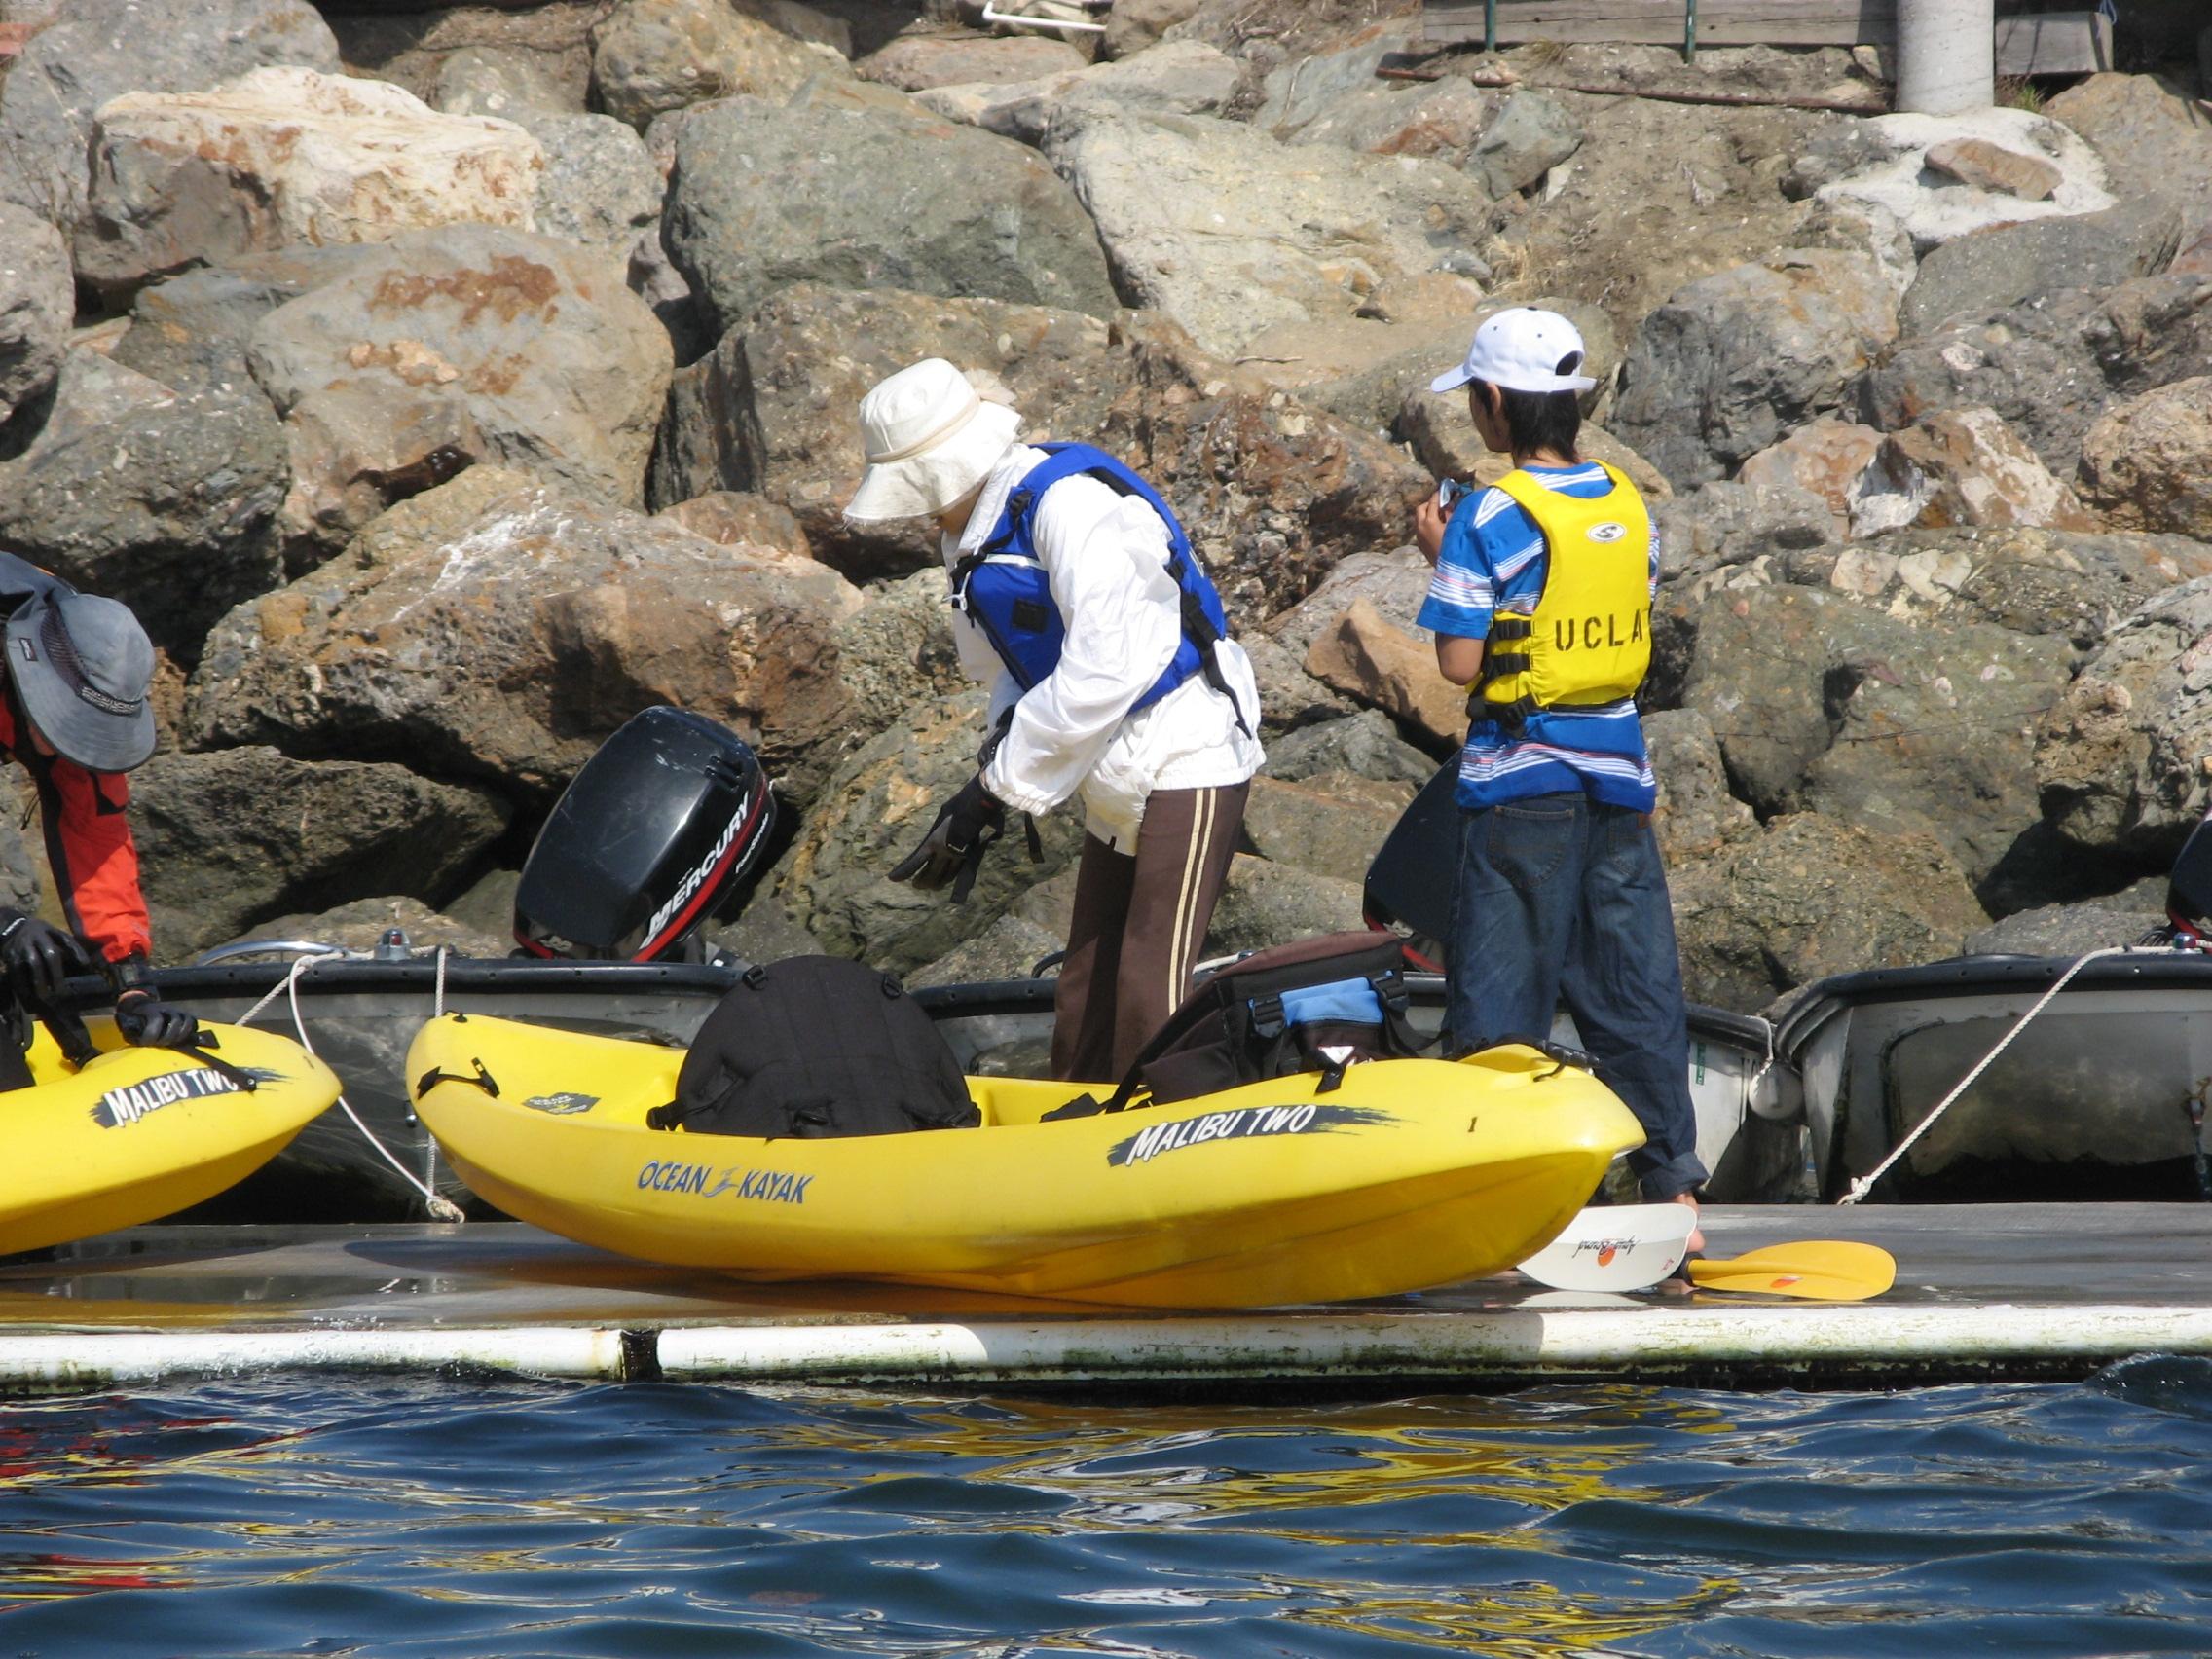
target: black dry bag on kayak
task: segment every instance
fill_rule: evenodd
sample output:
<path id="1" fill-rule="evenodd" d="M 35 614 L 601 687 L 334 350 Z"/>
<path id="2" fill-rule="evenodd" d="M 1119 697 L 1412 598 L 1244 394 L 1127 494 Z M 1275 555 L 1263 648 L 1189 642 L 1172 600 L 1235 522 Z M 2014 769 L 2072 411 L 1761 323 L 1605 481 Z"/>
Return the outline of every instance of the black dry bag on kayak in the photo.
<path id="1" fill-rule="evenodd" d="M 1372 933 L 1344 933 L 1300 940 L 1253 953 L 1225 967 L 1185 999 L 1138 1056 L 1106 1110 L 1120 1110 L 1141 1093 L 1158 1103 L 1178 1101 L 1267 1079 L 1321 1071 L 1323 1092 L 1335 1088 L 1347 1064 L 1362 1060 L 1415 1056 L 1426 1048 L 1409 1025 L 1403 941 Z"/>
<path id="2" fill-rule="evenodd" d="M 704 1020 L 679 1073 L 677 1100 L 647 1115 L 651 1127 L 763 1138 L 823 1138 L 977 1125 L 981 1122 L 952 1050 L 896 977 L 843 958 L 804 956 L 749 969 Z"/>

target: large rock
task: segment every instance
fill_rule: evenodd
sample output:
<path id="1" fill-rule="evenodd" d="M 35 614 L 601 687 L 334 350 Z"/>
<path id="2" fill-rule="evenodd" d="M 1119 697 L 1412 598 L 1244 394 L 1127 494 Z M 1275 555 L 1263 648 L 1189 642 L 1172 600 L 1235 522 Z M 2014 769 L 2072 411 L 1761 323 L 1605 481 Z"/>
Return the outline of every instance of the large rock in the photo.
<path id="1" fill-rule="evenodd" d="M 1731 842 L 1717 855 L 1670 873 L 1670 890 L 1682 958 L 1685 993 L 1694 1001 L 1750 1012 L 1764 1008 L 1779 993 L 1832 974 L 1930 961 L 1956 954 L 1964 938 L 1987 925 L 1987 917 L 1940 843 L 1927 834 L 1883 835 L 1814 813 L 1797 813 L 1773 821 L 1758 834 Z"/>
<path id="2" fill-rule="evenodd" d="M 530 470 L 621 505 L 638 505 L 673 362 L 666 332 L 607 262 L 561 240 L 484 226 L 454 226 L 396 237 L 339 277 L 272 312 L 253 331 L 252 372 L 285 420 L 295 478 L 282 514 L 287 535 L 322 551 L 333 550 L 382 509 L 476 462 L 492 461 Z"/>
<path id="3" fill-rule="evenodd" d="M 1033 145 L 1041 144 L 1065 121 L 1109 110 L 1200 116 L 1220 113 L 1237 90 L 1240 71 L 1235 60 L 1213 48 L 1195 41 L 1163 45 L 1133 58 L 1063 71 L 1033 82 L 956 85 L 920 92 L 916 100 L 941 116 Z"/>
<path id="4" fill-rule="evenodd" d="M 807 752 L 839 736 L 847 713 L 831 630 L 858 599 L 831 571 L 786 559 L 758 559 L 526 475 L 482 465 L 387 512 L 365 528 L 341 559 L 226 617 L 210 636 L 186 705 L 187 742 L 198 748 L 269 743 L 298 756 L 393 757 L 442 777 L 484 780 L 522 799 L 547 801 L 607 734 L 646 705 L 671 702 L 739 728 L 804 800 Z"/>
<path id="5" fill-rule="evenodd" d="M 765 301 L 793 283 L 815 280 L 852 288 L 897 288 L 949 296 L 989 297 L 1108 314 L 1116 303 L 1097 235 L 1071 189 L 1028 147 L 955 124 L 819 105 L 786 108 L 759 98 L 736 98 L 689 116 L 676 133 L 676 166 L 664 226 L 666 246 L 720 332 L 741 324 Z"/>
<path id="6" fill-rule="evenodd" d="M 1834 417 L 1824 417 L 1794 430 L 1775 444 L 1749 458 L 1738 471 L 1736 482 L 1748 487 L 1802 490 L 1821 498 L 1832 516 L 1836 540 L 1852 534 L 1854 510 L 1885 444 L 1884 434 L 1871 427 Z"/>
<path id="7" fill-rule="evenodd" d="M 1294 783 L 1332 774 L 1345 774 L 1386 784 L 1421 785 L 1436 771 L 1436 761 L 1402 738 L 1394 722 L 1379 711 L 1365 710 L 1348 718 L 1325 720 L 1269 740 L 1266 775 Z"/>
<path id="8" fill-rule="evenodd" d="M 2173 205 L 2194 226 L 2212 222 L 2212 133 L 2201 108 L 2176 81 L 2154 75 L 2096 74 L 2059 93 L 2046 104 L 2044 112 L 2084 137 L 2099 154 L 2115 192 L 2124 200 L 2149 198 Z"/>
<path id="9" fill-rule="evenodd" d="M 976 773 L 976 751 L 984 731 L 983 696 L 973 689 L 919 706 L 850 757 L 822 789 L 778 874 L 776 893 L 793 914 L 828 949 L 903 973 L 938 959 L 989 925 L 1023 894 L 1072 860 L 1082 842 L 1081 806 L 1071 805 L 1038 819 L 1044 863 L 1029 863 L 1018 828 L 983 861 L 970 903 L 955 907 L 944 892 L 925 892 L 888 881 L 888 872 L 928 831 L 940 805 Z"/>
<path id="10" fill-rule="evenodd" d="M 0 200 L 0 424 L 4 424 L 21 406 L 45 392 L 58 376 L 74 317 L 75 300 L 68 250 L 55 228 L 25 209 Z"/>
<path id="11" fill-rule="evenodd" d="M 111 359 L 182 392 L 253 390 L 247 356 L 255 328 L 275 309 L 340 276 L 374 254 L 364 243 L 326 248 L 299 247 L 249 257 L 230 265 L 198 269 L 142 288 L 133 299 L 128 328 L 108 351 Z"/>
<path id="12" fill-rule="evenodd" d="M 2021 525 L 2086 531 L 2098 526 L 2068 485 L 2052 476 L 2038 458 L 1991 409 L 1971 407 L 1935 413 L 1883 439 L 1870 468 L 1859 478 L 1848 504 L 1853 535 L 1867 535 L 1900 528 Z"/>
<path id="13" fill-rule="evenodd" d="M 425 102 L 448 114 L 488 116 L 519 121 L 528 114 L 580 114 L 579 102 L 559 72 L 533 53 L 492 46 L 467 46 L 449 55 L 439 67 Z"/>
<path id="14" fill-rule="evenodd" d="M 1233 861 L 1229 877 L 1201 947 L 1208 958 L 1263 948 L 1306 937 L 1357 930 L 1364 925 L 1362 871 L 1350 876 L 1330 875 L 1239 853 Z"/>
<path id="15" fill-rule="evenodd" d="M 211 92 L 129 93 L 100 107 L 95 119 L 88 222 L 75 240 L 79 277 L 107 292 L 129 291 L 153 276 L 288 245 L 382 241 L 409 229 L 466 222 L 531 230 L 543 159 L 538 143 L 511 122 L 440 114 L 399 88 L 290 67 L 259 68 Z"/>
<path id="16" fill-rule="evenodd" d="M 259 746 L 203 754 L 161 754 L 131 775 L 131 809 L 154 935 L 166 958 L 182 957 L 240 934 L 276 915 L 380 896 L 442 900 L 505 828 L 509 812 L 498 797 L 479 788 L 431 782 L 397 764 L 297 760 Z"/>
<path id="17" fill-rule="evenodd" d="M 1418 38 L 1398 18 L 1367 26 L 1321 51 L 1302 55 L 1268 74 L 1263 83 L 1261 103 L 1250 119 L 1257 131 L 1284 138 L 1298 132 L 1349 95 L 1374 87 L 1377 68 L 1415 50 Z"/>
<path id="18" fill-rule="evenodd" d="M 2084 492 L 2115 526 L 2156 532 L 2171 532 L 2212 543 L 2212 376 L 2200 376 L 2154 390 L 2114 409 L 2084 438 L 2081 470 Z"/>
<path id="19" fill-rule="evenodd" d="M 1500 198 L 1542 184 L 1547 174 L 1577 152 L 1586 136 L 1580 121 L 1561 100 L 1541 91 L 1525 88 L 1513 93 L 1468 153 L 1464 166 L 1479 177 L 1492 195 Z"/>
<path id="20" fill-rule="evenodd" d="M 1934 628 L 1893 618 L 1829 592 L 1788 584 L 1731 593 L 1704 618 L 1684 703 L 1707 719 L 1718 740 L 1735 789 L 1764 817 L 1810 809 L 1885 835 L 1925 834 L 1942 843 L 1972 883 L 1985 884 L 2041 816 L 2029 730 L 2066 686 L 2074 655 L 2064 641 L 1958 620 Z"/>
<path id="21" fill-rule="evenodd" d="M 2117 625 L 2042 722 L 2036 737 L 2036 764 L 2049 820 L 2071 845 L 2088 852 L 2121 857 L 2143 869 L 2163 868 L 2212 800 L 2212 775 L 2204 761 L 2212 752 L 2212 580 L 2200 578 L 2157 596 Z"/>
<path id="22" fill-rule="evenodd" d="M 539 143 L 545 159 L 536 203 L 536 230 L 619 258 L 626 263 L 643 235 L 656 239 L 664 183 L 638 132 L 610 116 L 524 111 L 511 118 Z"/>
<path id="23" fill-rule="evenodd" d="M 81 587 L 129 602 L 155 642 L 189 658 L 208 627 L 230 607 L 277 584 L 282 572 L 272 521 L 289 481 L 282 433 L 266 401 L 250 384 L 178 391 L 90 351 L 69 352 L 40 424 L 20 454 L 0 463 L 0 545 L 47 567 Z"/>
<path id="24" fill-rule="evenodd" d="M 2162 271 L 2174 252 L 2182 222 L 2169 203 L 2149 199 L 2130 201 L 2101 213 L 1996 225 L 1949 241 L 1926 255 L 1901 302 L 1899 319 L 1903 333 L 1922 333 L 1963 313 L 1978 317 L 2069 288 L 2100 289 Z"/>
<path id="25" fill-rule="evenodd" d="M 0 197 L 29 209 L 69 233 L 85 212 L 93 114 L 103 103 L 124 93 L 204 91 L 264 65 L 290 64 L 334 73 L 341 67 L 337 41 L 317 11 L 304 0 L 72 0 L 65 14 L 31 37 L 6 73 L 6 96 L 0 99 Z"/>
<path id="26" fill-rule="evenodd" d="M 1680 709 L 1646 713 L 1641 723 L 1658 790 L 1651 821 L 1665 864 L 1671 868 L 1702 859 L 1759 832 L 1752 807 L 1729 793 L 1722 751 L 1710 722 L 1696 710 Z"/>
<path id="27" fill-rule="evenodd" d="M 948 300 L 886 290 L 860 292 L 801 283 L 771 296 L 748 328 L 725 334 L 712 352 L 675 377 L 653 468 L 653 499 L 668 502 L 720 489 L 756 492 L 791 509 L 821 557 L 859 575 L 938 562 L 937 532 L 927 521 L 877 527 L 845 525 L 841 515 L 865 469 L 858 419 L 859 401 L 873 383 L 922 357 L 943 356 L 973 373 L 994 376 L 1033 423 L 1050 422 L 1051 437 L 1093 439 L 1111 407 L 1134 383 L 1126 353 L 1114 350 L 1108 325 L 1081 313 L 984 300 Z"/>
<path id="28" fill-rule="evenodd" d="M 1309 785 L 1260 776 L 1253 779 L 1242 824 L 1243 836 L 1259 856 L 1275 863 L 1349 881 L 1362 881 L 1372 861 L 1397 821 L 1398 813 L 1375 803 L 1350 800 Z"/>
<path id="29" fill-rule="evenodd" d="M 1931 331 L 1899 340 L 1868 370 L 1860 388 L 1863 417 L 1886 431 L 1907 425 L 1931 411 L 1973 405 L 1991 407 L 2061 479 L 2074 474 L 2083 436 L 2109 404 L 2181 380 L 2212 373 L 2212 276 L 2167 276 L 2134 279 L 2110 289 L 2071 288 L 2026 305 L 1977 317 L 1955 317 Z"/>
<path id="30" fill-rule="evenodd" d="M 1839 406 L 1844 388 L 1897 334 L 1895 294 L 1870 257 L 1824 250 L 1794 250 L 1763 264 L 1743 266 L 1692 283 L 1645 318 L 1627 353 L 1620 391 L 1607 422 L 1612 431 L 1660 469 L 1678 490 L 1722 477 L 1793 428 Z"/>
<path id="31" fill-rule="evenodd" d="M 962 37 L 909 35 L 897 39 L 856 63 L 856 73 L 911 93 L 926 89 L 965 85 L 1012 85 L 1031 82 L 1085 68 L 1087 59 L 1067 41 L 1039 35 Z"/>
<path id="32" fill-rule="evenodd" d="M 400 86 L 434 104 L 445 90 L 456 91 L 489 62 L 498 64 L 501 85 L 551 89 L 549 107 L 575 113 L 586 109 L 591 90 L 591 30 L 609 11 L 609 0 L 537 0 L 526 7 L 501 2 L 414 9 L 372 1 L 368 4 L 333 3 L 326 12 L 350 72 Z M 512 109 L 470 111 L 511 116 Z"/>
<path id="33" fill-rule="evenodd" d="M 1335 627 L 1317 636 L 1307 656 L 1308 673 L 1440 741 L 1449 742 L 1465 730 L 1467 691 L 1445 681 L 1438 669 L 1432 640 L 1393 625 L 1365 598 L 1355 599 Z"/>
<path id="34" fill-rule="evenodd" d="M 801 42 L 735 7 L 713 0 L 623 0 L 593 30 L 593 78 L 606 111 L 643 131 L 656 115 L 715 98 L 746 92 L 781 101 L 817 72 L 844 72 L 843 58 L 832 51 Z"/>
<path id="35" fill-rule="evenodd" d="M 938 565 L 900 580 L 877 583 L 865 590 L 865 604 L 835 626 L 833 637 L 839 651 L 839 675 L 849 694 L 847 719 L 838 751 L 857 749 L 880 731 L 904 719 L 910 710 L 970 686 L 960 663 L 952 631 L 945 571 Z"/>
<path id="36" fill-rule="evenodd" d="M 2103 166 L 2094 152 L 2067 128 L 2043 116 L 2011 108 L 1990 108 L 1949 117 L 1904 114 L 1837 123 L 1797 161 L 1794 187 L 1826 199 L 1841 197 L 1876 203 L 1897 214 L 1921 252 L 1993 225 L 2045 217 L 2096 212 L 2114 205 Z M 2000 176 L 1978 168 L 1986 182 L 1977 186 L 1950 173 L 1931 185 L 1931 154 L 1962 140 L 1972 141 L 2013 163 Z M 2039 199 L 2023 199 L 2013 181 L 2032 172 L 2048 187 Z"/>
<path id="37" fill-rule="evenodd" d="M 1483 188 L 1443 162 L 1280 145 L 1236 124 L 1196 118 L 1102 116 L 1070 124 L 1052 136 L 1051 154 L 1095 220 L 1122 290 L 1138 303 L 1166 312 L 1209 350 L 1231 356 L 1271 327 L 1349 320 L 1375 287 L 1394 277 L 1471 271 L 1469 252 L 1487 240 L 1491 205 Z"/>
<path id="38" fill-rule="evenodd" d="M 1300 129 L 1288 142 L 1303 145 L 1325 143 L 1375 154 L 1430 157 L 1461 167 L 1499 111 L 1499 94 L 1477 89 L 1464 80 L 1455 77 L 1429 84 L 1378 83 L 1347 93 Z"/>
<path id="39" fill-rule="evenodd" d="M 1823 549 L 1830 560 L 1825 573 L 1802 576 L 1902 621 L 1965 620 L 2064 641 L 2078 653 L 2096 649 L 2111 627 L 2158 594 L 2212 572 L 2212 546 L 2172 535 L 2091 534 L 2017 526 L 1906 532 L 1844 549 Z"/>

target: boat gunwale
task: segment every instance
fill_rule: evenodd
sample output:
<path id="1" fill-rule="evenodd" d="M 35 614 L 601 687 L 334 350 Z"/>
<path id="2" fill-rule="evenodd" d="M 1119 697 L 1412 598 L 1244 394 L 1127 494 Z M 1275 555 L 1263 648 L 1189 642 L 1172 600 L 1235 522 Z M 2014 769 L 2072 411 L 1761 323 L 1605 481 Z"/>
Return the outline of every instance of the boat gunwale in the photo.
<path id="1" fill-rule="evenodd" d="M 2054 956 L 2018 953 L 1980 953 L 1896 968 L 1861 970 L 1813 981 L 1774 1025 L 1776 1053 L 1788 1064 L 1798 1066 L 1802 1051 L 1831 1019 L 1855 1008 L 1920 1000 L 1936 993 L 1982 995 L 2034 993 L 2047 989 L 2081 959 L 2079 954 Z M 2100 959 L 2083 966 L 2066 989 L 2081 990 L 2212 988 L 2212 955 L 2176 950 Z"/>

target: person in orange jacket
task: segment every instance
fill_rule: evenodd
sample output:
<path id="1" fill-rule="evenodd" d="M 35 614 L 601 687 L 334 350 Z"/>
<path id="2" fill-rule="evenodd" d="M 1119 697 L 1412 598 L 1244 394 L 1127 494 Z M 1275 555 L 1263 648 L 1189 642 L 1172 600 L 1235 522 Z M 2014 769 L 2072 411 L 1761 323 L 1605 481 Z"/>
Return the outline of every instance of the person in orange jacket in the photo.
<path id="1" fill-rule="evenodd" d="M 17 1041 L 0 1044 L 0 1088 L 24 1087 L 32 1081 L 23 1057 L 29 1032 L 25 1002 L 52 1002 L 69 974 L 92 972 L 99 960 L 115 966 L 126 983 L 115 1006 L 118 1030 L 130 1043 L 162 1047 L 191 1041 L 196 1023 L 190 1013 L 162 1002 L 153 987 L 135 981 L 151 956 L 150 926 L 128 817 L 129 791 L 124 774 L 149 758 L 156 741 L 149 696 L 154 667 L 153 646 L 128 608 L 113 600 L 79 593 L 58 578 L 15 555 L 0 553 L 0 599 L 8 672 L 0 681 L 0 756 L 25 766 L 36 787 L 48 857 L 68 927 L 60 929 L 26 911 L 0 907 L 0 999 Z"/>

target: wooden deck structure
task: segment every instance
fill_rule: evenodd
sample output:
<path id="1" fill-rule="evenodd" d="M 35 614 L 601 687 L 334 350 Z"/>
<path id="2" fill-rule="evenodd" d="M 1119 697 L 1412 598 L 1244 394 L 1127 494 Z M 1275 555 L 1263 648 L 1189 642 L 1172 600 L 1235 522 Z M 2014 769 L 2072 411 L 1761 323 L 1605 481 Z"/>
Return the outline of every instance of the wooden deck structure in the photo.
<path id="1" fill-rule="evenodd" d="M 1535 42 L 1678 45 L 1693 55 L 1696 48 L 1762 44 L 1782 46 L 1891 46 L 1898 40 L 1898 0 L 1427 0 L 1423 13 L 1424 36 L 1431 44 L 1507 46 Z M 2112 19 L 2095 10 L 2019 13 L 2000 17 L 1996 23 L 1996 73 L 2007 76 L 2081 73 L 2113 67 Z"/>

